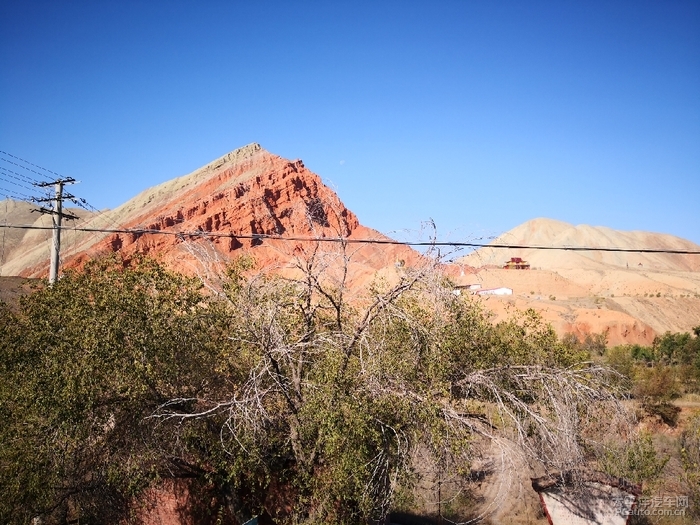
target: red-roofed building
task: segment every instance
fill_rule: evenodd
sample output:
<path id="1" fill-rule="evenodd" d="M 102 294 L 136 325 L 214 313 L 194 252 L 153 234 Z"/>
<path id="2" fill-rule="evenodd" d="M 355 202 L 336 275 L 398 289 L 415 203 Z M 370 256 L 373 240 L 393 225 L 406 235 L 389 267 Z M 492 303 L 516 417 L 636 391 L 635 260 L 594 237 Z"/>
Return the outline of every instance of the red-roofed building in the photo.
<path id="1" fill-rule="evenodd" d="M 519 257 L 513 257 L 503 265 L 503 269 L 516 269 L 520 270 L 525 269 L 530 269 L 530 264 L 525 261 Z"/>

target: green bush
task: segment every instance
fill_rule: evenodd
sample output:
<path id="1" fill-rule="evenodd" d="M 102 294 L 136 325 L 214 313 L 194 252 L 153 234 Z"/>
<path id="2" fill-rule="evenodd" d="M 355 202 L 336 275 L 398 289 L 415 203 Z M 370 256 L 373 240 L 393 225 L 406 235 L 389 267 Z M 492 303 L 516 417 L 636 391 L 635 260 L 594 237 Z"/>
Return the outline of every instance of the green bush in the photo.
<path id="1" fill-rule="evenodd" d="M 700 518 L 700 415 L 693 417 L 689 422 L 686 429 L 681 435 L 679 442 L 680 454 L 683 471 L 682 480 L 690 497 L 690 505 L 689 509 L 692 517 Z"/>
<path id="2" fill-rule="evenodd" d="M 653 347 L 648 347 L 637 344 L 630 345 L 631 354 L 634 360 L 639 361 L 643 361 L 646 363 L 652 363 L 656 361 L 656 356 Z"/>
<path id="3" fill-rule="evenodd" d="M 64 523 L 79 508 L 82 522 L 116 523 L 128 516 L 130 500 L 162 475 L 183 474 L 197 467 L 185 459 L 175 464 L 171 436 L 159 434 L 165 427 L 154 428 L 146 420 L 160 404 L 171 398 L 196 396 L 209 379 L 218 328 L 215 308 L 208 308 L 204 318 L 198 282 L 169 272 L 148 260 L 127 269 L 116 259 L 89 263 L 82 272 L 70 272 L 52 286 L 44 286 L 22 299 L 16 311 L 4 306 L 0 311 L 0 478 L 0 523 L 28 523 L 36 516 L 43 516 L 45 523 Z"/>
<path id="4" fill-rule="evenodd" d="M 660 479 L 664 469 L 670 457 L 659 457 L 654 446 L 651 435 L 644 433 L 627 443 L 614 442 L 609 444 L 599 455 L 598 459 L 601 470 L 612 476 L 623 478 L 636 484 L 642 484 L 644 489 L 645 493 L 652 493 L 655 485 Z"/>
<path id="5" fill-rule="evenodd" d="M 634 360 L 631 346 L 627 345 L 619 345 L 606 350 L 604 357 L 604 362 L 609 366 L 615 370 L 628 381 L 631 381 L 634 376 Z"/>
<path id="6" fill-rule="evenodd" d="M 675 333 L 667 332 L 661 336 L 657 336 L 654 340 L 652 346 L 654 354 L 659 361 L 665 364 L 686 364 L 693 359 L 694 355 L 693 341 L 689 333 Z"/>
<path id="7" fill-rule="evenodd" d="M 607 334 L 606 332 L 598 334 L 587 334 L 580 340 L 575 334 L 569 333 L 564 335 L 562 339 L 563 344 L 575 349 L 590 356 L 601 356 L 605 353 L 607 345 Z"/>
<path id="8" fill-rule="evenodd" d="M 678 378 L 678 372 L 675 367 L 669 366 L 658 365 L 651 367 L 638 367 L 635 373 L 633 392 L 635 397 L 648 403 L 655 404 L 666 402 L 679 397 L 682 393 L 681 385 Z"/>

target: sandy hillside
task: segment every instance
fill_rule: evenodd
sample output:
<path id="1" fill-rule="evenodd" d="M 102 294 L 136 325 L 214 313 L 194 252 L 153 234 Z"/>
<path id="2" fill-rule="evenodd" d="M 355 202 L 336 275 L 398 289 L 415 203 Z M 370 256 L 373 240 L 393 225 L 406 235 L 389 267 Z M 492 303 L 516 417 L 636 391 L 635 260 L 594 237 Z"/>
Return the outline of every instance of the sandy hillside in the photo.
<path id="1" fill-rule="evenodd" d="M 461 259 L 463 263 L 477 267 L 493 265 L 500 267 L 512 257 L 521 257 L 529 262 L 533 268 L 548 269 L 596 269 L 607 270 L 613 267 L 658 271 L 700 271 L 700 257 L 695 255 L 634 253 L 583 251 L 516 249 L 499 249 L 483 248 Z M 494 240 L 492 244 L 525 245 L 555 247 L 591 247 L 632 249 L 637 248 L 700 251 L 700 246 L 681 238 L 666 234 L 637 231 L 620 231 L 601 226 L 575 225 L 550 219 L 538 218 L 526 222 L 505 233 Z"/>
<path id="2" fill-rule="evenodd" d="M 48 261 L 52 232 L 47 229 L 35 229 L 3 228 L 0 240 L 0 276 L 19 275 L 14 262 L 23 260 L 29 255 L 40 253 L 40 258 L 44 258 Z M 6 199 L 0 202 L 0 223 L 15 226 L 26 226 L 44 228 L 50 228 L 52 224 L 51 215 L 38 213 L 38 206 L 28 202 Z M 96 214 L 80 208 L 67 207 L 63 210 L 78 217 L 78 220 L 65 220 L 62 225 L 68 229 L 89 224 Z M 69 230 L 65 235 L 63 245 L 67 250 L 71 249 L 76 233 Z"/>
<path id="3" fill-rule="evenodd" d="M 513 290 L 512 296 L 482 298 L 498 317 L 504 317 L 511 309 L 536 308 L 560 333 L 571 332 L 581 335 L 606 332 L 610 345 L 624 342 L 650 344 L 655 336 L 666 331 L 687 331 L 700 324 L 700 255 L 661 254 L 606 252 L 576 252 L 561 250 L 507 249 L 483 248 L 461 259 L 459 263 L 478 267 L 476 273 L 458 278 L 459 284 L 480 283 L 484 288 L 507 287 Z M 549 219 L 533 219 L 496 238 L 494 244 L 571 247 L 576 246 L 700 251 L 700 247 L 689 241 L 670 235 L 636 231 L 623 232 L 604 227 L 576 226 Z M 520 257 L 530 263 L 531 270 L 507 270 L 500 268 L 510 257 Z"/>

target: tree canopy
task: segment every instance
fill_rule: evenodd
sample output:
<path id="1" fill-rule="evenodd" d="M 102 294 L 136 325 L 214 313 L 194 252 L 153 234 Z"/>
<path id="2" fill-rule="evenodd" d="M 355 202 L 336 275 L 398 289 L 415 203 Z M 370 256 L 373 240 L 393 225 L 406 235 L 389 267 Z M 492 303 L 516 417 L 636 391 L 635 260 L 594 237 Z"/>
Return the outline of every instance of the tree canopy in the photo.
<path id="1" fill-rule="evenodd" d="M 110 523 L 127 513 L 131 496 L 138 493 L 167 468 L 174 468 L 154 436 L 159 431 L 144 423 L 155 407 L 176 395 L 195 395 L 205 387 L 211 360 L 215 359 L 217 330 L 214 308 L 202 315 L 200 285 L 195 281 L 169 272 L 148 260 L 127 269 L 111 259 L 89 263 L 82 272 L 71 272 L 52 286 L 44 286 L 22 299 L 16 311 L 4 306 L 1 311 L 0 336 L 0 410 L 3 423 L 0 427 L 0 521 L 23 523 L 38 515 L 57 522 L 73 511 L 95 522 Z"/>
<path id="2" fill-rule="evenodd" d="M 78 514 L 84 522 L 105 523 L 139 519 L 133 503 L 165 479 L 187 479 L 189 490 L 205 495 L 200 521 L 239 523 L 256 514 L 279 523 L 378 523 L 396 505 L 398 493 L 410 495 L 420 474 L 414 467 L 415 452 L 419 449 L 437 465 L 451 465 L 458 476 L 468 476 L 476 439 L 487 439 L 506 448 L 516 447 L 531 466 L 548 471 L 575 467 L 586 461 L 586 435 L 606 429 L 615 432 L 614 417 L 622 415 L 609 369 L 587 362 L 587 354 L 558 340 L 553 330 L 530 310 L 504 322 L 494 324 L 475 301 L 457 294 L 429 257 L 418 267 L 397 269 L 396 275 L 360 293 L 348 287 L 346 245 L 330 255 L 316 246 L 300 253 L 296 268 L 280 277 L 254 273 L 244 259 L 232 265 L 218 293 L 203 292 L 200 281 L 171 273 L 150 260 L 125 265 L 115 260 L 99 260 L 22 299 L 17 309 L 0 309 L 0 417 L 7 423 L 0 428 L 0 522 L 23 523 L 36 516 L 58 523 Z"/>

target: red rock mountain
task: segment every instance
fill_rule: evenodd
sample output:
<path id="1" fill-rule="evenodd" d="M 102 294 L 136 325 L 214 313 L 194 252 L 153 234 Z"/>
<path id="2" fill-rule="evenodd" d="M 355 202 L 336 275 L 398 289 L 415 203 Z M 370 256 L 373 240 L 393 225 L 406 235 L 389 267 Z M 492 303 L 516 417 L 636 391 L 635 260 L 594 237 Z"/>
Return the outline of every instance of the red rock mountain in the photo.
<path id="1" fill-rule="evenodd" d="M 118 252 L 127 259 L 137 253 L 151 254 L 175 269 L 191 274 L 200 274 L 243 253 L 252 254 L 259 266 L 284 268 L 299 251 L 310 249 L 310 243 L 250 238 L 257 234 L 291 237 L 345 237 L 349 239 L 386 238 L 378 232 L 362 226 L 357 218 L 317 176 L 306 168 L 301 160 L 290 161 L 266 151 L 259 144 L 251 144 L 234 151 L 189 174 L 148 189 L 116 209 L 96 214 L 77 213 L 82 219 L 75 226 L 99 229 L 136 229 L 159 230 L 165 234 L 110 233 L 65 231 L 62 242 L 63 268 L 79 266 L 88 259 L 102 253 Z M 48 273 L 48 231 L 16 231 L 2 268 L 3 275 L 44 276 Z M 367 282 L 380 270 L 393 267 L 397 260 L 416 260 L 418 254 L 406 246 L 352 245 L 351 280 L 356 284 Z M 22 205 L 15 203 L 10 223 L 29 217 Z M 49 224 L 49 217 L 41 217 L 34 224 Z M 332 252 L 332 243 L 322 243 Z M 193 232 L 202 232 L 199 236 L 187 235 Z"/>
<path id="2" fill-rule="evenodd" d="M 336 194 L 299 160 L 290 161 L 268 152 L 255 143 L 232 152 L 191 173 L 146 190 L 118 208 L 94 214 L 73 210 L 81 219 L 75 226 L 97 229 L 156 229 L 164 234 L 63 231 L 62 268 L 75 267 L 100 254 L 116 252 L 127 258 L 139 252 L 153 255 L 175 269 L 213 280 L 225 263 L 242 254 L 252 255 L 260 268 L 286 273 L 297 256 L 313 248 L 311 242 L 250 238 L 257 234 L 308 238 L 387 239 L 378 232 L 361 225 L 355 215 L 345 207 Z M 687 331 L 700 323 L 700 269 L 698 256 L 554 252 L 550 251 L 496 250 L 485 248 L 463 259 L 460 266 L 446 268 L 457 284 L 481 284 L 484 288 L 510 287 L 513 295 L 485 298 L 484 305 L 503 319 L 513 308 L 538 310 L 562 334 L 608 333 L 608 343 L 632 342 L 648 344 L 663 331 Z M 571 225 L 546 219 L 536 219 L 505 233 L 499 242 L 524 245 L 607 246 L 699 249 L 691 243 L 671 236 L 638 232 L 618 232 L 607 228 Z M 43 277 L 49 273 L 49 230 L 4 230 L 0 262 L 0 275 Z M 378 275 L 391 280 L 397 273 L 396 263 L 402 260 L 411 265 L 418 261 L 418 253 L 405 246 L 350 244 L 349 287 L 366 285 Z M 29 213 L 34 206 L 24 202 L 5 201 L 0 204 L 6 223 L 50 226 L 50 217 Z M 524 257 L 533 267 L 529 271 L 512 271 L 499 268 L 511 256 Z M 338 244 L 321 243 L 324 253 L 338 252 Z"/>

